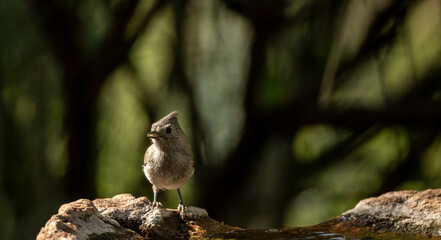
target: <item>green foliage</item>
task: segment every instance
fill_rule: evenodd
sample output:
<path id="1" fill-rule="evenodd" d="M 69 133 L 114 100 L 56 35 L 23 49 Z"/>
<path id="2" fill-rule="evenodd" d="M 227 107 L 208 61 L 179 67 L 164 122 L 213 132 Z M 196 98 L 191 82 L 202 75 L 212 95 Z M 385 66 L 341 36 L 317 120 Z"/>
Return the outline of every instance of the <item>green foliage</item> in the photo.
<path id="1" fill-rule="evenodd" d="M 297 133 L 294 139 L 293 144 L 293 152 L 297 160 L 300 161 L 310 162 L 315 160 L 319 158 L 322 154 L 343 140 L 348 137 L 349 132 L 340 131 L 328 125 L 318 125 L 314 126 L 306 126 L 300 129 Z"/>
<path id="2" fill-rule="evenodd" d="M 222 0 L 200 1 L 60 1 L 52 2 L 5 0 L 0 5 L 0 226 L 0 239 L 31 239 L 61 204 L 79 198 L 111 197 L 116 194 L 127 193 L 152 197 L 151 187 L 141 170 L 144 152 L 150 142 L 144 137 L 153 122 L 172 110 L 180 111 L 179 120 L 191 143 L 196 157 L 196 174 L 182 190 L 185 203 L 206 208 L 211 216 L 232 225 L 255 228 L 311 225 L 335 216 L 352 207 L 362 198 L 397 189 L 419 189 L 441 187 L 440 95 L 441 5 L 437 0 L 407 1 L 236 1 Z M 168 191 L 158 196 L 166 207 L 176 207 L 178 197 L 176 191 Z"/>
<path id="3" fill-rule="evenodd" d="M 149 132 L 147 126 L 151 124 L 142 107 L 134 96 L 138 91 L 130 78 L 132 77 L 128 71 L 123 68 L 116 71 L 102 91 L 100 101 L 98 105 L 100 115 L 97 130 L 99 152 L 97 162 L 97 172 L 96 181 L 99 197 L 111 197 L 117 194 L 128 192 L 134 192 L 139 189 L 138 185 L 144 177 L 142 172 L 141 166 L 143 162 L 143 154 L 147 145 L 148 140 L 143 133 Z"/>

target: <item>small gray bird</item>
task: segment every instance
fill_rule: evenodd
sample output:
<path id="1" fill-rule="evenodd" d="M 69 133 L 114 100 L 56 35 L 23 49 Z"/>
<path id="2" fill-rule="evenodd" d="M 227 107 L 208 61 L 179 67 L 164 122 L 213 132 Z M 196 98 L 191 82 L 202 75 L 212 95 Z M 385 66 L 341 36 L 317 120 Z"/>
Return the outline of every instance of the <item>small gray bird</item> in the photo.
<path id="1" fill-rule="evenodd" d="M 178 122 L 178 112 L 174 111 L 161 119 L 152 125 L 151 130 L 147 135 L 152 141 L 152 145 L 149 146 L 145 154 L 143 168 L 144 173 L 152 185 L 154 195 L 153 206 L 158 207 L 162 207 L 161 203 L 157 202 L 157 193 L 161 190 L 177 190 L 180 199 L 180 203 L 178 207 L 178 211 L 184 211 L 185 207 L 181 196 L 180 189 L 192 176 L 194 172 L 194 159 L 192 151 L 187 139 Z"/>

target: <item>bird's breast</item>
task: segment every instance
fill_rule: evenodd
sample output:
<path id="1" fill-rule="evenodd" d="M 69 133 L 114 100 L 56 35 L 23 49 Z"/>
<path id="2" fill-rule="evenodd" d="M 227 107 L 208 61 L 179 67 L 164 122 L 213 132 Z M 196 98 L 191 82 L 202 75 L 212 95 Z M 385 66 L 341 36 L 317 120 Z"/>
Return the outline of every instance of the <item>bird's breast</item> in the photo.
<path id="1" fill-rule="evenodd" d="M 185 153 L 173 151 L 166 153 L 157 147 L 152 145 L 147 151 L 145 157 L 144 172 L 149 181 L 158 188 L 163 189 L 176 189 L 183 185 L 190 179 L 194 172 L 192 155 L 189 155 Z"/>

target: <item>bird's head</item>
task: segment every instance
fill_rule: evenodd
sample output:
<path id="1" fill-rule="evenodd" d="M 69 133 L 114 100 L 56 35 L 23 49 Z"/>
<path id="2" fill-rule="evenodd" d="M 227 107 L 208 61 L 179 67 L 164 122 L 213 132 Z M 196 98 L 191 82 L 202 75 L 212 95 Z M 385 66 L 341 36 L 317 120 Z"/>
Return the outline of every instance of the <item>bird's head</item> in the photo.
<path id="1" fill-rule="evenodd" d="M 147 135 L 148 138 L 152 139 L 153 143 L 157 143 L 163 146 L 166 144 L 174 143 L 178 141 L 184 140 L 186 141 L 185 135 L 182 130 L 178 122 L 177 116 L 179 112 L 175 111 L 169 114 L 156 122 L 152 124 L 151 131 Z"/>

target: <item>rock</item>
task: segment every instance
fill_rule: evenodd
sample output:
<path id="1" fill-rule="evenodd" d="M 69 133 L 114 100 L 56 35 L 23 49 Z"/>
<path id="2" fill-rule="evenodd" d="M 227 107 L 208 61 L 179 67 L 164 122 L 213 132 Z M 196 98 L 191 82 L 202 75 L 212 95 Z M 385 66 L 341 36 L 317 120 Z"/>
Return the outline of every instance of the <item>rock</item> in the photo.
<path id="1" fill-rule="evenodd" d="M 218 222 L 208 217 L 207 212 L 203 209 L 195 207 L 187 207 L 183 214 L 179 213 L 177 210 L 161 208 L 157 209 L 153 208 L 149 200 L 145 197 L 136 198 L 129 194 L 122 194 L 110 198 L 93 200 L 81 199 L 61 206 L 57 214 L 52 216 L 41 230 L 36 240 L 50 239 L 144 239 L 144 237 L 155 238 L 175 238 L 202 237 L 220 233 L 239 229 Z"/>
<path id="2" fill-rule="evenodd" d="M 130 194 L 121 194 L 113 197 L 114 198 L 98 199 L 94 200 L 93 203 L 101 215 L 114 220 L 121 224 L 125 228 L 130 229 L 138 233 L 141 233 L 139 228 L 143 223 L 143 218 L 149 213 L 153 211 L 150 201 L 145 197 L 136 198 Z"/>
<path id="3" fill-rule="evenodd" d="M 339 216 L 312 227 L 258 230 L 246 230 L 226 225 L 210 218 L 205 210 L 197 207 L 188 207 L 182 214 L 175 209 L 153 208 L 149 200 L 144 197 L 136 198 L 129 194 L 123 194 L 110 198 L 92 200 L 82 199 L 61 206 L 58 213 L 52 216 L 37 236 L 37 240 L 44 239 L 135 239 L 154 238 L 159 239 L 182 238 L 220 238 L 251 239 L 318 238 L 330 236 L 353 239 L 362 239 L 366 238 L 379 239 L 428 239 L 427 236 L 441 236 L 441 189 L 430 189 L 423 191 L 405 191 L 389 192 L 378 197 L 370 198 L 361 201 L 352 209 Z"/>
<path id="4" fill-rule="evenodd" d="M 430 189 L 423 191 L 417 191 L 409 190 L 392 192 L 386 193 L 377 197 L 369 198 L 361 201 L 352 209 L 344 213 L 335 221 L 336 227 L 346 228 L 362 228 L 364 227 L 373 231 L 381 231 L 381 230 L 412 234 L 421 234 L 431 236 L 441 236 L 441 189 Z"/>
<path id="5" fill-rule="evenodd" d="M 91 239 L 99 237 L 104 237 L 111 239 L 140 239 L 134 231 L 124 228 L 116 221 L 101 215 L 91 200 L 81 199 L 71 203 L 62 205 L 57 214 L 52 216 L 51 218 L 41 230 L 37 237 L 37 240 L 48 239 Z"/>

